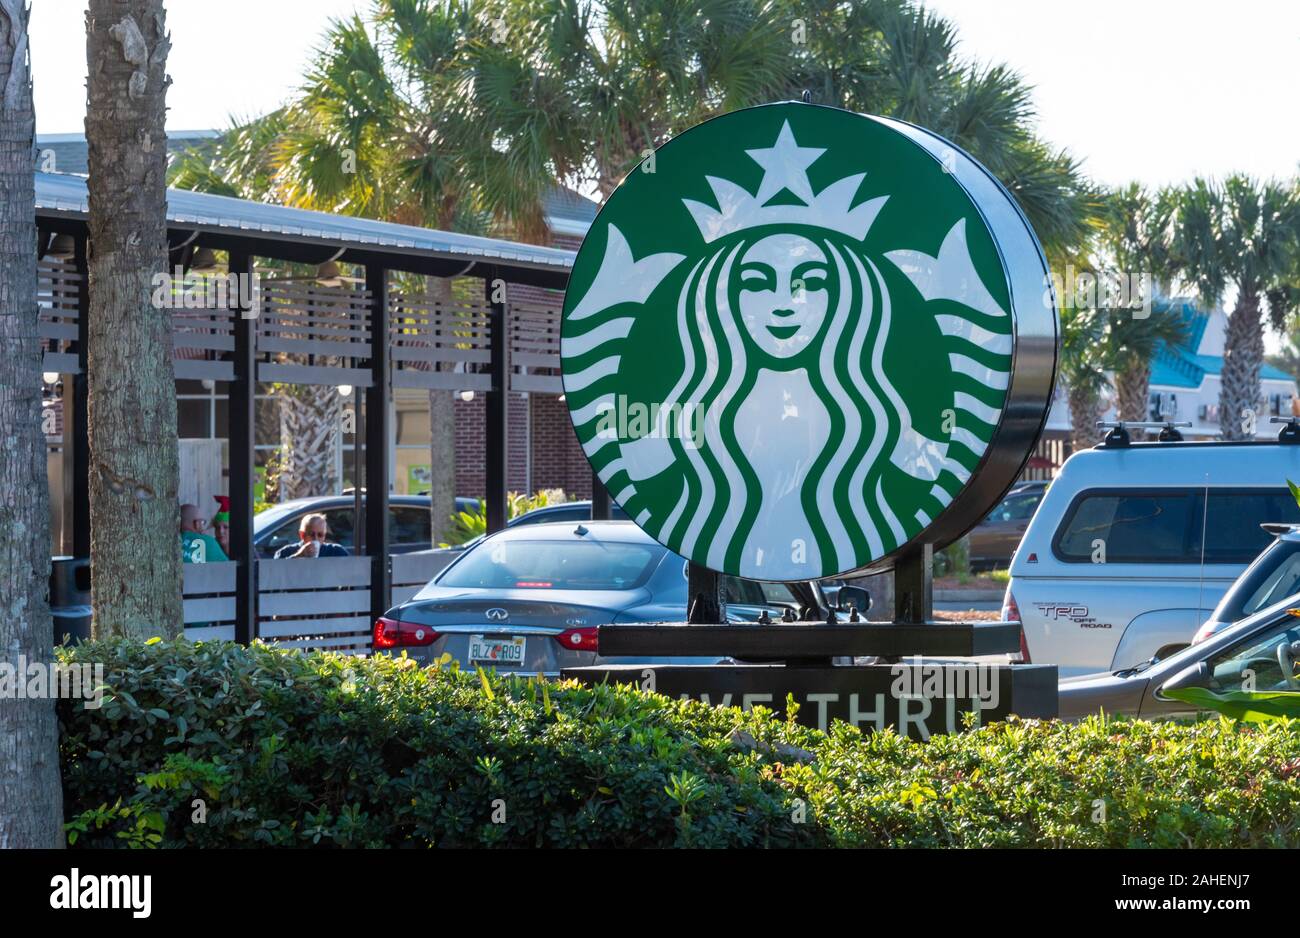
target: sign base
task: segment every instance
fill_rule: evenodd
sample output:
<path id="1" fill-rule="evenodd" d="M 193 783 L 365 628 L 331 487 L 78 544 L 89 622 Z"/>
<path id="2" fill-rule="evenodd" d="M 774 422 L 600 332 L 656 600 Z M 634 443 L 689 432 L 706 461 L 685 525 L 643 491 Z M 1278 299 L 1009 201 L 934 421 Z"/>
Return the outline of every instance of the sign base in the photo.
<path id="1" fill-rule="evenodd" d="M 980 724 L 1015 716 L 1048 719 L 1058 716 L 1058 673 L 1055 665 L 1010 665 L 916 659 L 894 664 L 834 667 L 787 665 L 599 665 L 564 669 L 561 675 L 591 687 L 601 683 L 626 684 L 678 698 L 698 700 L 716 706 L 769 707 L 782 719 L 786 714 L 788 696 L 798 705 L 796 722 L 825 731 L 836 718 L 868 732 L 890 727 L 914 740 L 924 740 L 935 734 L 955 732 L 965 727 L 962 714 L 977 711 Z"/>

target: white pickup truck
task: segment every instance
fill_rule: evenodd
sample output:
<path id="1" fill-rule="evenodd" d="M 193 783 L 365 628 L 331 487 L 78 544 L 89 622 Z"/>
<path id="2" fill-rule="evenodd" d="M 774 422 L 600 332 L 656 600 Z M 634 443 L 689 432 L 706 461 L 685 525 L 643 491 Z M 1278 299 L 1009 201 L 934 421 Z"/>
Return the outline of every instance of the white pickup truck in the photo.
<path id="1" fill-rule="evenodd" d="M 1062 678 L 1129 667 L 1188 644 L 1231 584 L 1272 538 L 1260 524 L 1300 521 L 1300 508 L 1287 490 L 1288 479 L 1300 482 L 1300 446 L 1290 442 L 1157 442 L 1128 444 L 1108 438 L 1108 442 L 1072 456 L 1049 488 L 1012 559 L 1002 618 L 1022 622 L 1027 661 L 1058 665 Z"/>

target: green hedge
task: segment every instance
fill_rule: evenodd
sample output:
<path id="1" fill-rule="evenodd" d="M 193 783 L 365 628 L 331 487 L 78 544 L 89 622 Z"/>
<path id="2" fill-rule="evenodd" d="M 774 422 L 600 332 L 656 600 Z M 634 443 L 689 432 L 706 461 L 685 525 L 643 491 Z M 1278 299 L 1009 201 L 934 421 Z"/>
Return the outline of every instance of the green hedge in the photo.
<path id="1" fill-rule="evenodd" d="M 114 642 L 89 643 L 61 653 L 66 662 L 103 663 L 110 693 L 98 710 L 60 703 L 65 804 L 75 846 L 315 846 L 1243 846 L 1300 844 L 1300 724 L 1282 722 L 1255 728 L 1217 719 L 1188 725 L 1094 719 L 1079 725 L 1016 720 L 922 743 L 836 724 L 828 735 L 772 718 L 770 711 L 713 708 L 622 688 L 596 688 L 415 668 L 410 661 L 380 657 L 366 660 L 216 644 Z M 197 798 L 206 813 L 196 824 Z"/>

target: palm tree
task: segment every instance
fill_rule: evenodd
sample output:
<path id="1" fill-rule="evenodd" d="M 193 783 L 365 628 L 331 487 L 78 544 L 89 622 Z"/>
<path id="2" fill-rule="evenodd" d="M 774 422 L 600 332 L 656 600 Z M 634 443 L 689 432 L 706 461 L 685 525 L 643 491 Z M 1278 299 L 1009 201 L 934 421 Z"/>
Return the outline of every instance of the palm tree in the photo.
<path id="1" fill-rule="evenodd" d="M 41 427 L 42 344 L 38 335 L 37 274 L 34 177 L 34 116 L 28 50 L 28 7 L 25 0 L 0 0 L 0 202 L 0 344 L 6 352 L 0 359 L 0 479 L 0 641 L 0 660 L 25 682 L 24 662 L 45 664 L 51 661 L 53 628 L 47 600 L 49 565 L 49 519 L 45 440 Z M 0 705 L 0 848 L 50 848 L 63 846 L 61 790 L 57 722 L 52 699 L 13 699 L 7 694 Z"/>
<path id="2" fill-rule="evenodd" d="M 670 0 L 492 0 L 483 7 L 487 22 L 498 25 L 493 36 L 504 53 L 475 62 L 476 75 L 487 78 L 501 66 L 519 81 L 480 81 L 475 90 L 474 110 L 491 116 L 515 147 L 521 138 L 530 139 L 539 158 L 543 152 L 564 180 L 590 182 L 604 200 L 628 172 L 652 150 L 677 133 L 717 113 L 787 97 L 787 85 L 794 66 L 790 8 L 760 0 L 706 0 L 688 5 Z M 544 122 L 528 128 L 511 119 L 510 95 L 535 83 L 548 90 L 549 111 Z M 521 121 L 529 115 L 514 111 Z"/>
<path id="3" fill-rule="evenodd" d="M 1059 377 L 1066 390 L 1071 430 L 1071 449 L 1075 452 L 1094 446 L 1099 436 L 1096 425 L 1107 409 L 1105 395 L 1110 387 L 1108 372 L 1114 365 L 1114 347 L 1106 341 L 1107 317 L 1103 310 L 1090 306 L 1064 305 L 1060 313 L 1062 342 Z"/>
<path id="4" fill-rule="evenodd" d="M 791 97 L 808 87 L 818 102 L 910 121 L 939 133 L 977 158 L 1004 183 L 1021 205 L 1055 268 L 1080 259 L 1102 211 L 1099 195 L 1082 174 L 1077 161 L 1066 152 L 1054 150 L 1035 135 L 1031 90 L 1019 75 L 1006 66 L 965 62 L 958 56 L 956 28 L 938 14 L 905 0 L 868 0 L 859 4 L 823 3 L 793 3 L 786 17 L 808 17 L 808 44 L 798 47 L 798 65 L 786 96 Z"/>
<path id="5" fill-rule="evenodd" d="M 1187 342 L 1188 326 L 1181 313 L 1181 309 L 1166 301 L 1154 303 L 1149 316 L 1135 316 L 1133 310 L 1109 310 L 1109 321 L 1106 339 L 1114 369 L 1117 411 L 1119 420 L 1138 422 L 1149 421 L 1149 388 L 1152 360 L 1161 347 L 1175 347 Z"/>
<path id="6" fill-rule="evenodd" d="M 167 269 L 165 93 L 168 46 L 162 0 L 91 0 L 87 17 L 88 97 L 86 132 L 89 156 L 89 224 L 92 249 L 89 266 L 89 417 L 92 598 L 95 636 L 173 637 L 182 631 L 180 551 L 178 545 L 178 455 L 171 312 L 151 303 L 153 275 Z"/>
<path id="7" fill-rule="evenodd" d="M 1164 293 L 1174 272 L 1170 249 L 1170 226 L 1175 204 L 1172 190 L 1162 189 L 1153 194 L 1136 182 L 1107 192 L 1104 199 L 1105 210 L 1098 238 L 1103 265 L 1110 269 L 1104 278 L 1131 284 L 1141 279 L 1146 281 L 1151 294 L 1143 299 L 1154 304 L 1154 294 Z M 1110 339 L 1117 344 L 1115 379 L 1118 415 L 1122 421 L 1147 421 L 1151 359 L 1162 343 L 1175 345 L 1185 341 L 1186 331 L 1181 315 L 1166 304 L 1148 309 L 1146 317 L 1134 309 L 1116 310 L 1111 317 Z M 1128 300 L 1138 299 L 1130 290 Z"/>
<path id="8" fill-rule="evenodd" d="M 1259 371 L 1264 359 L 1263 316 L 1267 312 L 1271 325 L 1280 330 L 1296 305 L 1300 280 L 1300 186 L 1273 181 L 1261 182 L 1244 175 L 1231 175 L 1221 185 L 1199 178 L 1179 192 L 1171 249 L 1182 278 L 1196 287 L 1205 305 L 1218 305 L 1229 286 L 1235 291 L 1233 311 L 1228 317 L 1220 398 L 1220 426 L 1223 439 L 1236 440 L 1251 438 L 1260 397 Z"/>

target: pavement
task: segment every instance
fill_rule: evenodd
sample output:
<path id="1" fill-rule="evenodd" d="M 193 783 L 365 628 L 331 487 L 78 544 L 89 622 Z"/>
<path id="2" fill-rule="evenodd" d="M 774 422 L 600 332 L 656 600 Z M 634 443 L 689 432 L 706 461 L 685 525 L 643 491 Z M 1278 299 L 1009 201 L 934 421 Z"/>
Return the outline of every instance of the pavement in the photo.
<path id="1" fill-rule="evenodd" d="M 972 610 L 986 612 L 1001 612 L 1001 600 L 994 601 L 948 600 L 941 601 L 936 599 L 933 603 L 934 611 L 942 611 L 951 612 Z"/>

